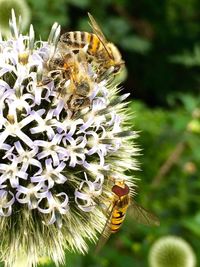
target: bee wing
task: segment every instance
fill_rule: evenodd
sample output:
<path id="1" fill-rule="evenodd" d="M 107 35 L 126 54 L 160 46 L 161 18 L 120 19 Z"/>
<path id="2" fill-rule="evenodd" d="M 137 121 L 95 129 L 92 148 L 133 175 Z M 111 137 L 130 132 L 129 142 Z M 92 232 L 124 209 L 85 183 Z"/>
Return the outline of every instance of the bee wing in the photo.
<path id="1" fill-rule="evenodd" d="M 89 23 L 89 24 L 98 38 L 100 42 L 101 42 L 105 49 L 111 59 L 112 59 L 112 55 L 111 54 L 108 50 L 106 46 L 107 41 L 102 31 L 92 15 L 88 12 L 88 15 L 91 23 Z"/>
<path id="2" fill-rule="evenodd" d="M 95 33 L 102 41 L 102 42 L 107 43 L 107 41 L 101 29 L 100 28 L 100 27 L 97 23 L 92 15 L 88 12 L 88 14 L 91 24 L 89 22 L 89 24 L 92 28 Z"/>
<path id="3" fill-rule="evenodd" d="M 113 210 L 115 206 L 116 205 L 111 204 L 108 208 L 107 211 L 108 216 L 105 224 L 103 229 L 101 233 L 100 239 L 98 241 L 95 249 L 95 253 L 98 253 L 104 245 L 105 245 L 111 234 L 111 231 L 109 225 L 110 225 L 110 221 L 112 216 Z"/>
<path id="4" fill-rule="evenodd" d="M 129 211 L 129 213 L 133 219 L 137 222 L 141 224 L 153 226 L 159 226 L 160 224 L 159 220 L 155 215 L 148 211 L 137 203 L 136 202 L 132 202 Z"/>

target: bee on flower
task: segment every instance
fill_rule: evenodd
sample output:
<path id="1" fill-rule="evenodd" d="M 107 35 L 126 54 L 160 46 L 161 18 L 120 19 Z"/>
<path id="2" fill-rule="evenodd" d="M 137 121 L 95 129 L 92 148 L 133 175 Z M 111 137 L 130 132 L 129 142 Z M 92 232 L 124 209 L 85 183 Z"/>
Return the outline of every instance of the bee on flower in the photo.
<path id="1" fill-rule="evenodd" d="M 111 202 L 115 210 L 120 204 L 119 194 L 113 189 L 118 185 L 113 183 L 109 177 L 123 177 L 124 184 L 133 192 L 135 183 L 133 177 L 124 174 L 126 170 L 136 170 L 135 157 L 139 151 L 134 144 L 135 133 L 128 125 L 129 116 L 126 110 L 127 104 L 125 100 L 128 95 L 118 95 L 119 88 L 110 82 L 122 63 L 121 57 L 117 63 L 111 53 L 111 45 L 102 39 L 91 16 L 90 19 L 94 29 L 93 37 L 99 45 L 98 56 L 93 55 L 88 42 L 74 50 L 68 41 L 63 49 L 63 44 L 65 35 L 60 37 L 60 27 L 56 22 L 53 26 L 47 41 L 36 41 L 32 24 L 28 35 L 23 35 L 19 30 L 13 10 L 10 22 L 10 28 L 12 36 L 8 39 L 0 39 L 0 185 L 0 213 L 1 247 L 0 256 L 6 267 L 10 267 L 22 257 L 27 259 L 26 266 L 30 267 L 36 265 L 40 257 L 49 257 L 57 264 L 64 262 L 64 253 L 66 249 L 82 253 L 87 252 L 89 240 L 95 242 L 107 223 L 108 217 L 103 206 L 104 201 L 109 202 L 110 193 L 114 193 L 119 202 Z M 106 65 L 102 67 L 101 55 L 106 61 Z M 129 192 L 123 196 L 129 200 Z M 103 68 L 103 72 L 99 72 L 97 67 Z"/>

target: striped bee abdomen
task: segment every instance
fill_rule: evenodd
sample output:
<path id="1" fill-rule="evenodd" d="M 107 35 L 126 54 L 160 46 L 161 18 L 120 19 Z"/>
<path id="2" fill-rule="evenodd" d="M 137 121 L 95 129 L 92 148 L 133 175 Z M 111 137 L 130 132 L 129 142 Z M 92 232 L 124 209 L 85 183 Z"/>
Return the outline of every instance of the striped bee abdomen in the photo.
<path id="1" fill-rule="evenodd" d="M 95 56 L 97 56 L 100 50 L 104 49 L 104 48 L 98 37 L 95 34 L 86 32 L 76 31 L 72 31 L 74 32 L 67 32 L 62 35 L 60 39 L 60 42 L 64 43 L 72 49 L 79 49 L 84 47 L 87 45 L 88 45 L 87 52 L 92 55 Z"/>

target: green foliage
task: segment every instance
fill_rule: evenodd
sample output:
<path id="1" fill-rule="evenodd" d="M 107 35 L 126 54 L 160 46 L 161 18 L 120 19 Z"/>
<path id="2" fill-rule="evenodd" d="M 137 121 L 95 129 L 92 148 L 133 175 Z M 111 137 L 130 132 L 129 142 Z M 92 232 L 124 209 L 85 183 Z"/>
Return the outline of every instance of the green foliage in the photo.
<path id="1" fill-rule="evenodd" d="M 69 21 L 67 5 L 65 0 L 59 0 L 55 1 L 47 0 L 40 1 L 42 0 L 27 0 L 32 12 L 32 24 L 34 25 L 35 31 L 35 32 L 40 33 L 40 37 L 43 38 L 47 38 L 48 35 L 52 25 L 54 22 L 58 22 L 61 26 L 65 27 L 68 25 Z"/>
<path id="2" fill-rule="evenodd" d="M 121 44 L 125 50 L 126 49 L 128 51 L 134 51 L 138 53 L 145 54 L 151 47 L 151 43 L 143 38 L 137 36 L 131 35 L 129 36 L 128 36 L 123 39 Z"/>
<path id="3" fill-rule="evenodd" d="M 69 4 L 73 5 L 81 9 L 87 9 L 90 4 L 90 0 L 67 0 L 66 2 Z"/>
<path id="4" fill-rule="evenodd" d="M 188 51 L 184 51 L 182 54 L 178 54 L 170 57 L 171 61 L 171 62 L 186 65 L 184 66 L 189 67 L 200 66 L 200 49 L 199 45 L 195 45 L 192 52 Z"/>

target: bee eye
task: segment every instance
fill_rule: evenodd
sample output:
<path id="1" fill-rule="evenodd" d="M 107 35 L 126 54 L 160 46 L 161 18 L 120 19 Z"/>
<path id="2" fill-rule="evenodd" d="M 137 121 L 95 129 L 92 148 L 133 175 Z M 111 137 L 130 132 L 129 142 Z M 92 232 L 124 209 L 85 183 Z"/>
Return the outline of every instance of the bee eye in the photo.
<path id="1" fill-rule="evenodd" d="M 120 65 L 116 65 L 115 64 L 113 73 L 116 73 L 114 74 L 118 73 L 121 67 Z"/>

